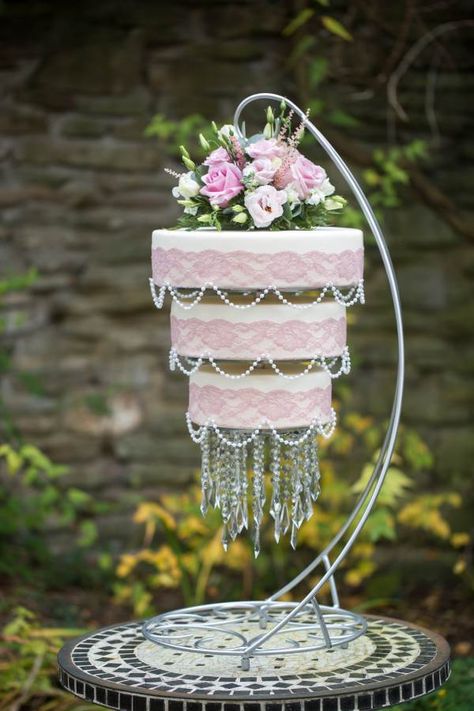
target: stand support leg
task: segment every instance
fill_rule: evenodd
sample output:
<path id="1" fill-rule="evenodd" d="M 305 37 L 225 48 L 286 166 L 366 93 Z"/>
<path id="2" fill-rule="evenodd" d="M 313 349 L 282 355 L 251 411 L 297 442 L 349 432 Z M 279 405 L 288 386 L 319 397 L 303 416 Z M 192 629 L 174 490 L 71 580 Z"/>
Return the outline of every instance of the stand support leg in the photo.
<path id="1" fill-rule="evenodd" d="M 328 632 L 327 627 L 322 614 L 318 603 L 314 597 L 311 601 L 312 606 L 318 619 L 319 624 L 323 635 L 326 647 L 329 649 L 333 646 Z"/>

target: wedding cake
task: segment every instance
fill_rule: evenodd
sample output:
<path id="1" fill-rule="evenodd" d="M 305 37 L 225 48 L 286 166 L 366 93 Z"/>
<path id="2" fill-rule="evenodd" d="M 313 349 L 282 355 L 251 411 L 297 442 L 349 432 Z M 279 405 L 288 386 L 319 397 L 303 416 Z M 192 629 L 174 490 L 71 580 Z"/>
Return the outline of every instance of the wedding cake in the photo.
<path id="1" fill-rule="evenodd" d="M 167 291 L 172 295 L 170 366 L 189 374 L 189 405 L 187 415 L 189 432 L 202 449 L 202 512 L 210 505 L 222 509 L 224 546 L 251 522 L 256 555 L 260 548 L 260 526 L 267 496 L 266 473 L 273 484 L 269 508 L 277 539 L 291 527 L 291 544 L 296 545 L 296 534 L 303 521 L 312 515 L 312 505 L 319 493 L 319 477 L 317 435 L 329 436 L 336 425 L 331 390 L 332 379 L 350 370 L 350 361 L 346 338 L 346 307 L 363 300 L 363 235 L 359 229 L 327 226 L 330 216 L 342 210 L 345 200 L 336 195 L 324 169 L 308 160 L 298 149 L 304 128 L 303 123 L 292 130 L 292 117 L 283 104 L 277 117 L 269 108 L 264 133 L 248 139 L 231 126 L 213 127 L 213 138 L 199 137 L 207 156 L 201 165 L 195 165 L 185 147 L 181 152 L 187 172 L 175 175 L 179 182 L 172 192 L 184 209 L 178 229 L 156 229 L 152 236 L 152 291 L 155 304 L 161 308 Z"/>

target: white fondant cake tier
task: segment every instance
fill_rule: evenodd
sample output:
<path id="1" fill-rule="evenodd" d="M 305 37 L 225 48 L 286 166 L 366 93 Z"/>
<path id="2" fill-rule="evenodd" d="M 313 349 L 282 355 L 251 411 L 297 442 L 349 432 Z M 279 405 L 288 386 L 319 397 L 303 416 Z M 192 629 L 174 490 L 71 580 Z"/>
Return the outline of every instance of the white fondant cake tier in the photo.
<path id="1" fill-rule="evenodd" d="M 356 285 L 363 278 L 363 238 L 361 230 L 349 228 L 329 227 L 318 227 L 313 230 L 277 231 L 258 230 L 246 231 L 176 230 L 154 230 L 152 240 L 152 258 L 153 280 L 158 285 L 169 284 L 176 287 L 189 288 L 199 288 L 208 283 L 224 289 L 264 289 L 271 286 L 281 289 L 306 289 L 321 288 L 330 283 L 338 287 Z"/>
<path id="2" fill-rule="evenodd" d="M 171 338 L 172 346 L 178 354 L 191 357 L 211 356 L 217 359 L 252 360 L 264 355 L 281 360 L 311 359 L 317 356 L 331 357 L 341 355 L 346 345 L 346 308 L 334 301 L 325 301 L 300 310 L 280 303 L 263 302 L 251 309 L 235 309 L 219 301 L 201 302 L 191 309 L 184 309 L 174 301 L 171 310 Z"/>
<path id="3" fill-rule="evenodd" d="M 191 421 L 201 426 L 212 422 L 219 427 L 245 429 L 268 428 L 284 429 L 308 426 L 316 420 L 323 424 L 332 420 L 331 402 L 331 379 L 327 372 L 318 368 L 295 380 L 285 380 L 276 375 L 272 369 L 261 368 L 254 372 L 247 378 L 240 380 L 231 380 L 215 372 L 207 366 L 190 375 L 189 394 L 189 414 Z"/>

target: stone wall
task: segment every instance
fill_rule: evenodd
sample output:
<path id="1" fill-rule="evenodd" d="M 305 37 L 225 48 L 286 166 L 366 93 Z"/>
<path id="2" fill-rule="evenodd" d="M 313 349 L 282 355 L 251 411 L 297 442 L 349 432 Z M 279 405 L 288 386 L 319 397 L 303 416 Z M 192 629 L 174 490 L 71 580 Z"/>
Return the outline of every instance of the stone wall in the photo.
<path id="1" fill-rule="evenodd" d="M 7 3 L 1 26 L 0 78 L 2 94 L 0 122 L 1 186 L 0 262 L 2 274 L 21 273 L 34 266 L 40 275 L 31 288 L 6 299 L 7 342 L 16 369 L 2 380 L 2 396 L 24 438 L 37 444 L 54 460 L 70 465 L 70 480 L 113 506 L 100 520 L 101 533 L 119 545 L 129 535 L 121 511 L 130 509 L 139 497 L 153 497 L 162 489 L 188 484 L 198 466 L 198 451 L 185 432 L 186 383 L 183 377 L 167 373 L 168 313 L 154 310 L 148 289 L 150 234 L 154 227 L 173 223 L 175 216 L 168 177 L 161 169 L 171 161 L 162 145 L 144 137 L 144 128 L 158 110 L 172 119 L 196 112 L 217 120 L 230 118 L 238 98 L 262 89 L 292 93 L 292 80 L 285 63 L 290 43 L 280 34 L 292 11 L 289 6 L 267 0 L 245 3 L 221 2 L 155 3 L 82 2 L 79 9 L 69 3 Z M 408 338 L 408 375 L 404 420 L 427 436 L 436 455 L 435 485 L 443 483 L 447 473 L 461 482 L 468 473 L 474 451 L 468 434 L 470 398 L 467 382 L 472 366 L 472 343 L 468 345 L 472 309 L 468 300 L 474 263 L 469 241 L 412 194 L 408 206 L 391 213 L 386 224 L 402 290 Z M 374 248 L 368 247 L 368 303 L 350 330 L 355 365 L 350 384 L 354 389 L 354 406 L 384 418 L 389 408 L 394 345 L 387 293 Z M 451 99 L 443 105 L 441 129 L 449 136 L 443 154 L 451 157 L 432 168 L 436 185 L 449 192 L 451 187 L 468 200 L 460 175 L 465 169 L 459 133 L 471 127 L 464 119 L 467 99 L 449 71 L 439 79 Z M 361 128 L 351 132 L 368 146 L 385 141 L 385 114 L 359 102 L 351 110 L 362 118 Z M 39 385 L 33 394 L 16 375 L 26 372 L 36 375 Z M 416 93 L 424 67 L 411 75 L 407 93 Z M 344 98 L 350 90 L 342 81 L 337 89 Z M 464 149 L 472 154 L 472 140 Z M 374 68 L 364 63 L 366 75 Z"/>

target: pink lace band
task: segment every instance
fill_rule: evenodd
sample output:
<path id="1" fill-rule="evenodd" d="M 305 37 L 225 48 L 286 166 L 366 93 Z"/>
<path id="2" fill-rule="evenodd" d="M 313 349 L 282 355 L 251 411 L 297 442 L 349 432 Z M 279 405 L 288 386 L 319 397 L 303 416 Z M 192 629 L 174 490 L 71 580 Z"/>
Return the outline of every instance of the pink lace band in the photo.
<path id="1" fill-rule="evenodd" d="M 331 385 L 324 388 L 315 388 L 294 392 L 281 389 L 264 392 L 255 388 L 244 388 L 237 390 L 231 390 L 209 385 L 200 386 L 190 382 L 189 395 L 189 414 L 192 421 L 201 426 L 212 420 L 219 427 L 250 429 L 272 426 L 281 429 L 307 426 L 317 418 L 322 423 L 330 421 L 332 417 L 331 402 Z"/>
<path id="2" fill-rule="evenodd" d="M 274 359 L 286 359 L 313 358 L 316 354 L 327 357 L 340 355 L 346 345 L 346 318 L 342 317 L 338 319 L 329 318 L 312 322 L 295 319 L 280 323 L 264 320 L 247 323 L 232 322 L 224 319 L 214 319 L 206 321 L 197 318 L 183 319 L 171 316 L 171 337 L 172 345 L 179 354 L 192 357 L 198 357 L 205 353 L 216 358 L 253 360 L 263 353 Z"/>
<path id="3" fill-rule="evenodd" d="M 212 283 L 222 288 L 233 289 L 258 289 L 272 285 L 282 288 L 321 288 L 330 283 L 336 286 L 350 286 L 359 282 L 363 275 L 363 249 L 334 252 L 312 251 L 304 253 L 285 251 L 274 253 L 255 253 L 242 250 L 229 252 L 214 250 L 205 250 L 196 252 L 158 247 L 152 250 L 152 265 L 154 282 L 159 285 L 166 283 L 182 288 L 199 288 L 206 283 Z"/>

